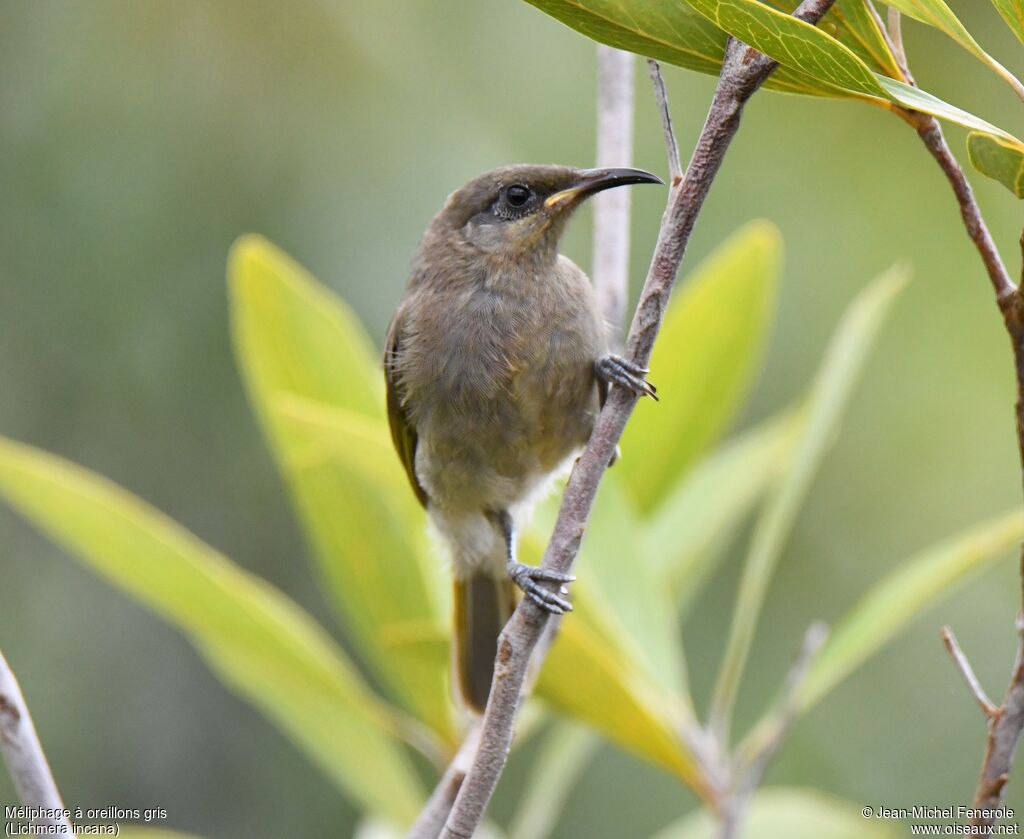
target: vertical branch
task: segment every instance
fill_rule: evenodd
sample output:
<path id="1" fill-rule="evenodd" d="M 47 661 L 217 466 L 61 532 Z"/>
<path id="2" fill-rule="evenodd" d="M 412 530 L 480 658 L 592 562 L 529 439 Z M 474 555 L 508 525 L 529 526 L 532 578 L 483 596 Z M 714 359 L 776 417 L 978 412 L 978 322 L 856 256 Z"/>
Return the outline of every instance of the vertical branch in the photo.
<path id="1" fill-rule="evenodd" d="M 957 201 L 965 228 L 979 255 L 987 273 L 1013 352 L 1017 391 L 1015 412 L 1018 452 L 1024 482 L 1024 299 L 1019 288 L 1012 281 L 991 236 L 964 172 L 947 144 L 939 122 L 933 116 L 913 111 L 896 112 L 915 129 L 925 146 L 945 175 Z M 1021 609 L 1017 618 L 1018 645 L 1007 691 L 1000 706 L 993 708 L 950 630 L 943 633 L 947 648 L 986 715 L 988 722 L 988 738 L 973 802 L 974 809 L 980 813 L 971 820 L 972 836 L 989 835 L 997 820 L 996 812 L 1002 803 L 1004 791 L 1024 728 L 1024 546 L 1022 546 L 1020 567 Z M 898 13 L 890 9 L 888 37 L 902 64 L 906 67 L 906 56 L 901 37 Z"/>
<path id="2" fill-rule="evenodd" d="M 52 833 L 70 833 L 71 829 L 62 800 L 51 772 L 19 685 L 4 656 L 0 652 L 0 748 L 19 797 L 24 806 L 33 810 L 30 820 L 33 826 L 52 828 Z"/>
<path id="3" fill-rule="evenodd" d="M 617 349 L 622 344 L 622 332 L 628 293 L 628 270 L 630 247 L 630 190 L 607 190 L 593 198 L 593 251 L 591 275 L 599 308 L 608 326 L 610 344 Z M 597 168 L 629 167 L 633 157 L 634 91 L 635 54 L 598 44 L 597 49 L 598 81 L 597 119 Z"/>
<path id="4" fill-rule="evenodd" d="M 713 102 L 684 177 L 672 185 L 651 264 L 627 340 L 627 354 L 642 367 L 648 362 L 692 229 L 739 124 L 745 104 L 777 66 L 775 62 L 742 43 L 729 40 Z M 462 785 L 440 837 L 444 839 L 468 839 L 473 836 L 505 766 L 528 664 L 548 619 L 546 613 L 525 597 L 500 635 L 490 696 L 484 716 L 480 743 L 473 766 Z M 544 570 L 568 573 L 579 549 L 599 483 L 638 397 L 620 388 L 613 388 L 567 484 L 559 514 L 541 565 Z M 833 0 L 804 0 L 793 15 L 814 24 L 831 7 Z"/>

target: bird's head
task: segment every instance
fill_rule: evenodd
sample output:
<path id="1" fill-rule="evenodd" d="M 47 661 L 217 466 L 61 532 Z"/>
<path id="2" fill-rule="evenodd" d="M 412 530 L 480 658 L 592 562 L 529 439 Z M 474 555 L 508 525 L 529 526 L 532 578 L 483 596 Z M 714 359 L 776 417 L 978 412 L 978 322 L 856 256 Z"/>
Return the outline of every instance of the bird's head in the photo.
<path id="1" fill-rule="evenodd" d="M 609 188 L 642 183 L 663 183 L 658 177 L 642 170 L 626 168 L 584 170 L 552 165 L 515 165 L 492 170 L 477 177 L 450 195 L 437 221 L 443 225 L 449 235 L 454 234 L 475 249 L 513 258 L 525 254 L 554 255 L 565 224 L 576 208 L 590 196 Z"/>

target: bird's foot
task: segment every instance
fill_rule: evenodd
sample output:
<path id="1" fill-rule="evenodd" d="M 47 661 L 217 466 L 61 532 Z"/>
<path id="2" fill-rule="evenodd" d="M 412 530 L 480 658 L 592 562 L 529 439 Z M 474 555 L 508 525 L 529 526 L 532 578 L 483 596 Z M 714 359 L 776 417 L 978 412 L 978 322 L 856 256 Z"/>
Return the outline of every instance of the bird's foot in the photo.
<path id="1" fill-rule="evenodd" d="M 637 365 L 630 361 L 614 354 L 610 354 L 599 359 L 595 363 L 595 374 L 603 381 L 623 387 L 639 396 L 649 396 L 658 402 L 657 389 L 644 378 L 650 371 Z"/>
<path id="2" fill-rule="evenodd" d="M 541 608 L 552 614 L 559 615 L 572 611 L 572 604 L 565 596 L 568 592 L 564 584 L 575 580 L 575 576 L 554 572 L 550 572 L 518 561 L 510 561 L 507 566 L 509 576 L 522 591 Z M 559 588 L 557 593 L 542 583 L 559 583 Z"/>

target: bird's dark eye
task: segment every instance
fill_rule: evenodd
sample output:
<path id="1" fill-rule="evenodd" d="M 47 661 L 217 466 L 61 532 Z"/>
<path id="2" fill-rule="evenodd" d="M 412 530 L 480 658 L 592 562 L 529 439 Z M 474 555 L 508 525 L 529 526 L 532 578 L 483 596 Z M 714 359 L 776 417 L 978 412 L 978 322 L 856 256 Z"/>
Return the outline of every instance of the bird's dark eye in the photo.
<path id="1" fill-rule="evenodd" d="M 506 189 L 505 196 L 507 202 L 511 207 L 520 208 L 524 206 L 529 200 L 531 196 L 531 190 L 527 186 L 520 184 L 513 184 Z"/>

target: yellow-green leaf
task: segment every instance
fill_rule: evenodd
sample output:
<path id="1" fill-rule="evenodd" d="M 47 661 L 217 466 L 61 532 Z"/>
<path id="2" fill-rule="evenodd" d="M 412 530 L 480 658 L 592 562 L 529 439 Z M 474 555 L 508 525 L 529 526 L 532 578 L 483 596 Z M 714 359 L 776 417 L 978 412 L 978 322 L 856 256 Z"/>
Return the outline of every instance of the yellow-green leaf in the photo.
<path id="1" fill-rule="evenodd" d="M 978 132 L 971 132 L 966 140 L 970 162 L 977 171 L 1001 183 L 1018 198 L 1024 198 L 1024 147 L 1001 138 Z"/>
<path id="2" fill-rule="evenodd" d="M 719 438 L 741 405 L 759 366 L 773 314 L 782 247 L 779 231 L 768 222 L 758 220 L 737 231 L 697 268 L 670 305 L 664 326 L 651 359 L 651 378 L 659 387 L 661 402 L 641 401 L 622 439 L 622 457 L 616 466 L 643 515 L 650 516 L 689 467 Z"/>
<path id="3" fill-rule="evenodd" d="M 236 241 L 229 258 L 229 276 L 236 346 L 247 384 L 255 397 L 274 391 L 287 391 L 337 407 L 356 411 L 371 417 L 383 418 L 383 380 L 374 346 L 354 313 L 342 300 L 321 285 L 282 251 L 260 236 L 248 235 Z"/>
<path id="4" fill-rule="evenodd" d="M 433 561 L 425 539 L 425 516 L 415 501 L 389 441 L 383 409 L 383 376 L 369 341 L 353 313 L 276 248 L 258 237 L 245 237 L 235 246 L 229 265 L 236 353 L 252 400 L 292 494 L 332 602 L 366 662 L 405 707 L 451 744 L 456 740 L 447 681 L 447 590 L 442 588 L 443 570 Z"/>
<path id="5" fill-rule="evenodd" d="M 876 584 L 835 627 L 826 645 L 814 662 L 797 695 L 800 709 L 808 709 L 880 648 L 887 643 L 911 620 L 927 607 L 950 595 L 957 586 L 1001 557 L 1024 539 L 1024 514 L 1014 511 L 918 553 Z"/>
<path id="6" fill-rule="evenodd" d="M 804 406 L 793 457 L 770 494 L 755 527 L 742 573 L 728 641 L 712 702 L 714 722 L 724 727 L 727 723 L 754 635 L 759 614 L 780 555 L 795 519 L 824 455 L 836 436 L 841 418 L 875 337 L 898 292 L 908 278 L 904 270 L 894 267 L 861 292 L 847 311 L 830 343 Z"/>
<path id="7" fill-rule="evenodd" d="M 765 788 L 756 792 L 743 818 L 737 839 L 835 839 L 893 839 L 897 834 L 895 829 L 885 821 L 865 819 L 862 814 L 862 805 L 848 802 L 817 790 L 797 788 Z M 720 823 L 706 810 L 700 810 L 661 830 L 653 839 L 715 839 L 721 832 Z"/>
<path id="8" fill-rule="evenodd" d="M 345 791 L 361 806 L 403 825 L 415 818 L 422 797 L 417 777 L 392 728 L 388 707 L 374 696 L 331 638 L 310 616 L 275 588 L 238 567 L 144 502 L 95 474 L 46 453 L 0 438 L 0 493 L 16 509 L 89 567 L 185 632 L 215 672 L 231 687 L 274 721 Z"/>
<path id="9" fill-rule="evenodd" d="M 1021 0 L 992 0 L 993 4 L 1006 23 L 1020 41 L 1024 44 L 1024 2 Z"/>

